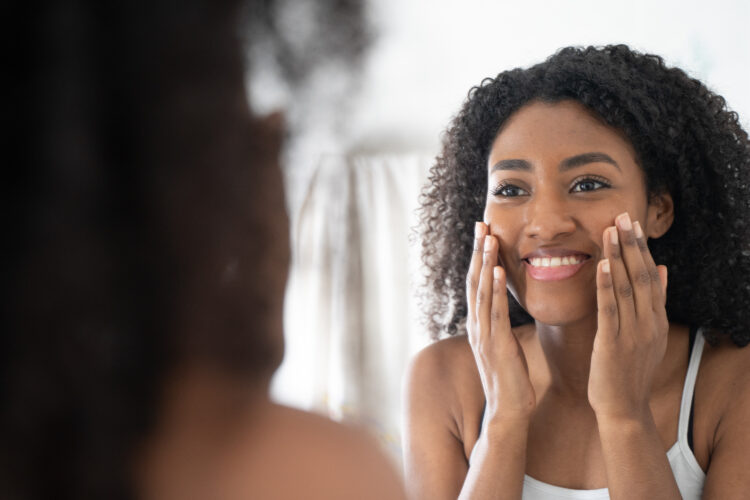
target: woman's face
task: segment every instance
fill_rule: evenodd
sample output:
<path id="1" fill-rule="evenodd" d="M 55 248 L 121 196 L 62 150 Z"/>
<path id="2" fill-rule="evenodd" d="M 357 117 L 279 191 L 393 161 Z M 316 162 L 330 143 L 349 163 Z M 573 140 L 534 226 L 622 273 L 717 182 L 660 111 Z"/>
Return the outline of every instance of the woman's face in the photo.
<path id="1" fill-rule="evenodd" d="M 648 204 L 644 172 L 636 162 L 636 155 L 630 143 L 617 131 L 603 123 L 576 101 L 564 101 L 552 104 L 535 101 L 520 109 L 509 118 L 492 144 L 488 164 L 488 190 L 484 219 L 500 244 L 499 260 L 506 271 L 509 288 L 519 302 L 538 322 L 554 325 L 565 325 L 596 315 L 596 267 L 603 254 L 602 238 L 605 228 L 612 226 L 617 215 L 627 211 L 634 222 L 639 220 L 646 236 L 657 237 L 664 233 L 663 203 Z M 671 198 L 667 205 L 671 215 Z"/>

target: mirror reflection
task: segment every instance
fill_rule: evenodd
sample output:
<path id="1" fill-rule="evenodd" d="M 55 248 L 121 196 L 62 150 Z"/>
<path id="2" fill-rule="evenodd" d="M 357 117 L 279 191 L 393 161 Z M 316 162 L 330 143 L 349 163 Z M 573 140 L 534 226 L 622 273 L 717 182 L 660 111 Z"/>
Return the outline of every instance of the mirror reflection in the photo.
<path id="1" fill-rule="evenodd" d="M 470 457 L 481 433 L 485 399 L 481 370 L 467 337 L 470 306 L 465 288 L 475 241 L 475 223 L 491 235 L 507 287 L 510 324 L 522 328 L 521 337 L 533 339 L 537 364 L 528 367 L 538 421 L 559 413 L 551 380 L 564 381 L 560 372 L 587 381 L 596 330 L 589 324 L 587 355 L 569 361 L 581 369 L 570 373 L 550 363 L 533 321 L 552 326 L 560 337 L 571 319 L 557 317 L 562 311 L 579 321 L 597 309 L 596 272 L 605 254 L 604 231 L 626 212 L 632 228 L 639 227 L 660 280 L 666 279 L 668 301 L 660 318 L 679 328 L 662 359 L 673 359 L 671 385 L 648 389 L 666 399 L 650 410 L 657 426 L 648 443 L 660 443 L 662 454 L 677 450 L 678 427 L 690 410 L 681 411 L 688 366 L 701 324 L 718 342 L 743 329 L 743 321 L 718 312 L 717 301 L 731 308 L 744 293 L 744 278 L 736 278 L 707 304 L 704 293 L 696 294 L 694 284 L 730 279 L 705 263 L 706 256 L 733 250 L 725 257 L 735 264 L 742 262 L 743 237 L 730 228 L 744 218 L 738 197 L 746 200 L 742 153 L 729 153 L 710 167 L 703 158 L 715 157 L 714 139 L 697 146 L 695 99 L 686 94 L 669 102 L 668 95 L 696 86 L 707 114 L 723 113 L 704 135 L 722 134 L 729 142 L 747 126 L 747 101 L 738 84 L 749 77 L 743 69 L 724 81 L 717 70 L 748 58 L 735 30 L 722 30 L 733 41 L 718 50 L 716 35 L 703 20 L 716 14 L 695 8 L 681 9 L 673 28 L 692 41 L 675 48 L 658 27 L 661 11 L 644 18 L 637 8 L 572 13 L 549 5 L 552 15 L 540 17 L 525 8 L 470 6 L 456 10 L 438 3 L 432 13 L 386 4 L 372 9 L 377 35 L 369 48 L 358 91 L 347 103 L 345 126 L 315 159 L 301 155 L 286 169 L 293 185 L 306 174 L 305 195 L 295 201 L 293 239 L 295 258 L 286 303 L 287 358 L 274 383 L 276 397 L 349 421 L 364 422 L 405 469 L 407 481 L 416 497 L 456 497 L 471 477 Z M 560 454 L 520 471 L 527 480 L 570 489 L 603 489 L 608 483 L 595 415 L 584 386 L 577 386 L 589 410 L 584 419 L 570 416 L 571 433 L 554 426 L 541 428 L 553 434 L 589 435 L 576 444 L 576 455 Z M 560 55 L 560 64 L 571 64 L 570 73 L 525 88 L 524 98 L 481 82 L 514 67 L 529 69 L 568 46 L 600 46 L 622 41 L 629 45 L 621 55 L 573 64 Z M 399 389 L 411 358 L 429 343 L 435 352 L 445 336 L 472 355 L 461 358 L 441 354 L 435 379 L 458 385 L 465 401 L 440 399 L 425 412 L 433 416 L 449 406 L 454 413 L 439 423 L 410 414 L 421 392 L 449 392 L 437 382 L 408 382 L 404 400 Z M 420 447 L 410 429 L 432 425 L 441 429 L 422 438 L 429 441 L 447 430 L 459 441 L 453 456 L 436 449 Z M 704 204 L 708 197 L 733 214 L 718 226 L 715 206 L 701 205 L 705 218 L 684 217 L 688 199 Z M 432 470 L 409 456 L 421 453 L 465 465 Z M 700 479 L 711 451 L 685 453 L 684 461 Z M 569 474 L 555 469 L 554 460 L 578 464 L 584 459 L 598 465 Z M 690 264 L 675 263 L 674 248 L 698 242 Z M 664 68 L 651 73 L 640 67 L 646 53 L 664 57 Z M 467 92 L 484 93 L 469 122 Z M 536 113 L 519 130 L 510 128 L 526 109 Z M 549 253 L 525 242 L 524 238 L 551 242 Z M 681 165 L 692 177 L 679 170 L 656 170 L 664 163 Z M 570 150 L 545 151 L 543 145 L 570 144 Z M 440 377 L 458 371 L 466 378 L 460 383 Z M 589 139 L 576 147 L 562 132 Z M 563 201 L 563 185 L 577 205 L 572 208 Z M 566 290 L 562 283 L 581 279 L 577 291 Z M 542 26 L 531 33 L 527 28 L 532 17 Z M 525 199 L 549 202 L 528 209 Z M 597 217 L 582 222 L 569 211 Z M 523 261 L 511 274 L 504 263 Z M 449 484 L 432 480 L 433 475 L 453 478 Z M 550 108 L 530 106 L 532 102 L 560 105 Z M 717 194 L 704 192 L 707 183 L 716 186 Z M 424 41 L 440 39 L 439 51 Z M 607 25 L 608 34 L 596 33 L 596 26 Z M 494 26 L 499 18 L 507 20 L 500 31 Z M 740 112 L 735 124 L 726 111 Z M 620 87 L 641 86 L 639 94 Z M 715 311 L 696 320 L 697 311 Z M 454 29 L 464 21 L 472 30 Z M 543 124 L 556 126 L 543 135 Z M 304 175 L 304 161 L 314 163 Z M 595 79 L 610 73 L 610 82 Z M 542 439 L 530 430 L 528 439 Z M 422 15 L 432 22 L 415 22 Z"/>
<path id="2" fill-rule="evenodd" d="M 155 0 L 144 10 L 124 3 L 54 2 L 31 10 L 12 2 L 10 120 L 14 124 L 9 157 L 20 159 L 4 185 L 8 232 L 0 393 L 0 496 L 10 498 L 347 498 L 735 498 L 747 491 L 750 335 L 750 172 L 747 7 L 739 1 L 717 7 L 676 1 L 606 6 L 591 2 L 521 5 L 468 1 L 252 0 L 224 2 L 189 0 L 178 6 Z"/>

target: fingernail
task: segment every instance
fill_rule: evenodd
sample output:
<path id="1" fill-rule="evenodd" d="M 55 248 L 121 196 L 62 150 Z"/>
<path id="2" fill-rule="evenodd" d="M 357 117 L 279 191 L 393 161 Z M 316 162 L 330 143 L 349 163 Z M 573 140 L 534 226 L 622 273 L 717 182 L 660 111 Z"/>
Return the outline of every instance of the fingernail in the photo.
<path id="1" fill-rule="evenodd" d="M 488 252 L 491 248 L 492 243 L 491 238 L 492 240 L 491 236 L 487 235 L 489 236 L 485 236 L 484 246 L 484 250 Z"/>
<path id="2" fill-rule="evenodd" d="M 610 238 L 611 244 L 616 245 L 618 244 L 618 233 L 617 228 L 613 227 L 612 226 L 609 230 L 610 234 Z"/>
<path id="3" fill-rule="evenodd" d="M 618 216 L 618 223 L 621 229 L 625 231 L 629 231 L 633 228 L 632 227 L 631 221 L 628 213 L 625 213 Z"/>
<path id="4" fill-rule="evenodd" d="M 634 229 L 634 233 L 637 239 L 638 238 L 643 238 L 644 234 L 640 225 L 639 221 L 635 221 L 633 224 Z"/>
<path id="5" fill-rule="evenodd" d="M 499 280 L 501 276 L 501 269 L 499 266 L 495 266 L 493 270 L 493 275 L 495 280 Z"/>
<path id="6" fill-rule="evenodd" d="M 610 264 L 608 259 L 603 259 L 602 264 L 602 271 L 605 273 L 610 273 Z"/>

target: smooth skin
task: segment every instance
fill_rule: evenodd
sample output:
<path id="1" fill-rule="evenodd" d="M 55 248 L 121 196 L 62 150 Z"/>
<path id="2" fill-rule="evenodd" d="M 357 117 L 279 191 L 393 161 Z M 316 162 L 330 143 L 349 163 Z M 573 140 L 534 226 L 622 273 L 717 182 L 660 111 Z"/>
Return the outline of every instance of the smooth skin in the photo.
<path id="1" fill-rule="evenodd" d="M 669 323 L 665 310 L 667 269 L 654 263 L 646 240 L 660 237 L 670 228 L 674 215 L 672 199 L 667 193 L 647 200 L 644 176 L 629 141 L 574 101 L 555 103 L 532 102 L 514 114 L 498 133 L 489 155 L 485 221 L 476 223 L 474 252 L 467 278 L 467 335 L 442 340 L 421 351 L 413 360 L 406 380 L 405 465 L 408 490 L 412 498 L 521 498 L 524 474 L 551 484 L 574 489 L 608 488 L 611 498 L 681 498 L 665 453 L 676 442 L 680 400 L 688 361 L 688 327 Z M 694 440 L 695 457 L 707 475 L 703 498 L 742 498 L 750 488 L 747 475 L 750 414 L 750 351 L 725 343 L 705 348 L 696 386 Z M 589 257 L 573 276 L 554 281 L 539 280 L 530 276 L 524 256 L 563 249 Z M 533 324 L 510 328 L 506 287 L 535 319 Z"/>
<path id="2" fill-rule="evenodd" d="M 143 500 L 182 500 L 189 499 L 234 500 L 260 499 L 265 500 L 361 500 L 405 499 L 403 482 L 397 469 L 382 452 L 378 444 L 362 430 L 336 423 L 324 417 L 273 403 L 268 397 L 265 383 L 252 388 L 245 382 L 203 366 L 191 366 L 175 375 L 166 388 L 162 413 L 154 437 L 143 446 L 136 461 L 135 479 L 139 489 L 137 497 Z"/>

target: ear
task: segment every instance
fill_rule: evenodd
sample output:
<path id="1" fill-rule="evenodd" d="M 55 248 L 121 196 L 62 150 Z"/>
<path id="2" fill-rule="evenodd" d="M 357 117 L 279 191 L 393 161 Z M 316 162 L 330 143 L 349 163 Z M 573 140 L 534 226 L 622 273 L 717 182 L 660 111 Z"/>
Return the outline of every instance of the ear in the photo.
<path id="1" fill-rule="evenodd" d="M 674 204 L 671 195 L 667 192 L 651 196 L 647 211 L 647 227 L 646 234 L 648 238 L 658 238 L 664 235 L 672 225 L 674 218 Z"/>

